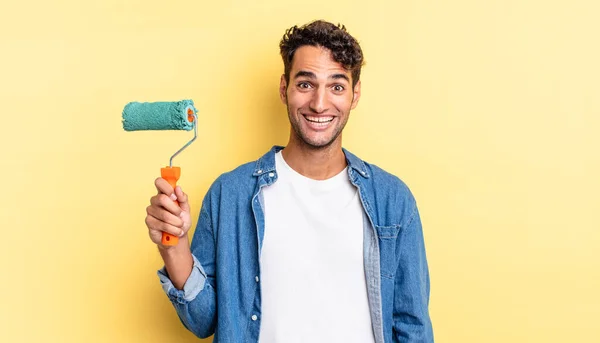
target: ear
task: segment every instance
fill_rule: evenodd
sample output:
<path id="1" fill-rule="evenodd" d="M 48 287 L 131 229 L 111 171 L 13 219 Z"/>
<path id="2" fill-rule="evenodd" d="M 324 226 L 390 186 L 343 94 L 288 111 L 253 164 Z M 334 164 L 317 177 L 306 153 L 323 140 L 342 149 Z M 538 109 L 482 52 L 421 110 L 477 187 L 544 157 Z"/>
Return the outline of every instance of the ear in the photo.
<path id="1" fill-rule="evenodd" d="M 351 109 L 354 109 L 357 105 L 361 95 L 361 81 L 359 80 L 356 84 L 353 89 L 353 97 Z"/>
<path id="2" fill-rule="evenodd" d="M 287 105 L 287 83 L 285 79 L 285 75 L 282 74 L 281 77 L 280 82 L 279 93 L 282 103 Z"/>

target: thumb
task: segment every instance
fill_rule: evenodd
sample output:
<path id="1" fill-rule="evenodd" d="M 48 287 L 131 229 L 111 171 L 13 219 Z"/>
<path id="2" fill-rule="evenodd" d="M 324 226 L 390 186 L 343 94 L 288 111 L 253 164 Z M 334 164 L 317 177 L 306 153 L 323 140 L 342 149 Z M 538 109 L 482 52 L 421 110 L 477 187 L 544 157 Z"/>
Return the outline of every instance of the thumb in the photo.
<path id="1" fill-rule="evenodd" d="M 177 200 L 181 209 L 185 212 L 190 212 L 190 206 L 188 200 L 188 196 L 182 190 L 180 186 L 175 187 L 175 195 L 177 196 Z"/>

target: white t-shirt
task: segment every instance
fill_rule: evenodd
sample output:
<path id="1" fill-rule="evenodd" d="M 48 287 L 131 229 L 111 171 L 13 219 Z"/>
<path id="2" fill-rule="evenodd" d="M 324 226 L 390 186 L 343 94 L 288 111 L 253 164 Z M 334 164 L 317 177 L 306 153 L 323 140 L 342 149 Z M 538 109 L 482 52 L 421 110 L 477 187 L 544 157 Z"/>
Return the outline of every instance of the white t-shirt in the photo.
<path id="1" fill-rule="evenodd" d="M 263 187 L 265 219 L 264 239 L 260 258 L 262 303 L 261 308 L 262 314 L 259 343 L 327 342 L 362 343 L 374 341 L 367 295 L 363 258 L 363 211 L 357 189 L 350 183 L 346 169 L 332 178 L 320 181 L 307 178 L 290 168 L 279 151 L 276 156 L 277 181 L 269 187 Z"/>

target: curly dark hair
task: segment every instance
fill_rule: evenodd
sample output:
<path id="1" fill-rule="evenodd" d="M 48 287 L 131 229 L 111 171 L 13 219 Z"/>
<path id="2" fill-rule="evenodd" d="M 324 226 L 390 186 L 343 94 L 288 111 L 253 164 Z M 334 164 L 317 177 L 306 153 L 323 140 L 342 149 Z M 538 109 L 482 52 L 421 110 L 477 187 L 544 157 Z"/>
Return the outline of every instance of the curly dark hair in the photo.
<path id="1" fill-rule="evenodd" d="M 343 67 L 351 72 L 352 78 L 352 86 L 354 87 L 360 78 L 361 68 L 364 63 L 362 51 L 358 42 L 347 31 L 344 25 L 339 24 L 337 25 L 321 20 L 317 20 L 300 27 L 294 26 L 287 30 L 280 43 L 280 53 L 283 59 L 285 80 L 289 85 L 290 72 L 294 55 L 297 49 L 303 46 L 307 45 L 326 48 L 330 50 L 334 61 L 340 63 Z"/>

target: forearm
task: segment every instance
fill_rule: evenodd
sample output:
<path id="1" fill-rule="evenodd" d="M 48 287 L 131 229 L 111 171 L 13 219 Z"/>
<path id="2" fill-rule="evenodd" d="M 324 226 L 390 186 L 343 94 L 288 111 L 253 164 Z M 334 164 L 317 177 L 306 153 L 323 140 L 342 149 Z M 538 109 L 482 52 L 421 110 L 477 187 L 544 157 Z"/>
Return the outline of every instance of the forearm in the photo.
<path id="1" fill-rule="evenodd" d="M 183 289 L 185 283 L 191 274 L 193 265 L 193 260 L 189 244 L 189 240 L 187 234 L 180 238 L 178 244 L 175 246 L 171 246 L 167 247 L 158 245 L 159 251 L 164 262 L 167 273 L 174 287 L 180 290 Z"/>

